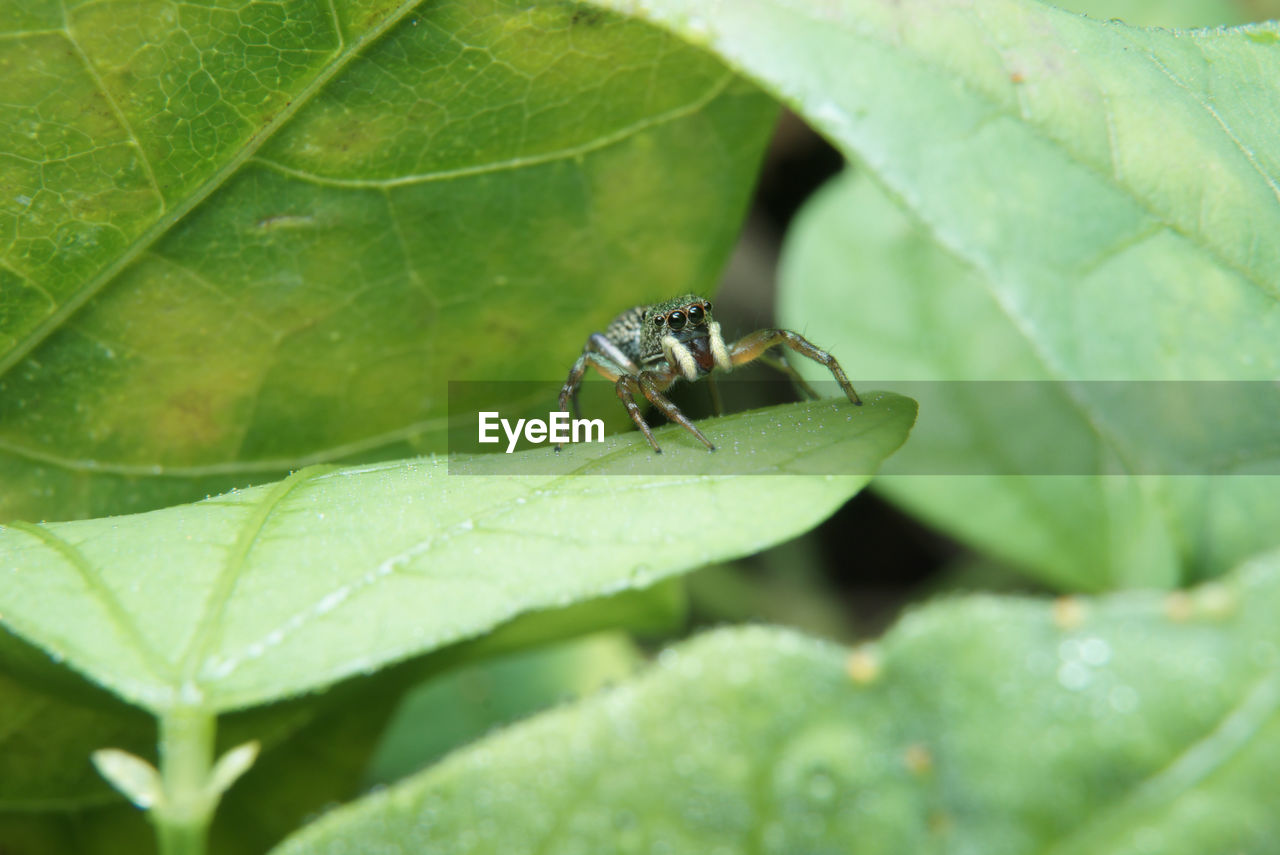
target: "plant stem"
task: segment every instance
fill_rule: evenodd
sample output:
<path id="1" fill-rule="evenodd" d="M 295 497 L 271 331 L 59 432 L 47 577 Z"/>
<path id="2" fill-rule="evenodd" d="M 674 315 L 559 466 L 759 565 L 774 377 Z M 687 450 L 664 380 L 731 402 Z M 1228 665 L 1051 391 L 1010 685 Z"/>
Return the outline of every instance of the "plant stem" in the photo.
<path id="1" fill-rule="evenodd" d="M 213 761 L 215 717 L 207 711 L 177 708 L 163 715 L 159 720 L 160 754 L 160 769 L 164 798 L 153 812 L 160 855 L 205 855 L 208 829 L 216 802 L 216 797 L 210 797 L 207 786 Z"/>

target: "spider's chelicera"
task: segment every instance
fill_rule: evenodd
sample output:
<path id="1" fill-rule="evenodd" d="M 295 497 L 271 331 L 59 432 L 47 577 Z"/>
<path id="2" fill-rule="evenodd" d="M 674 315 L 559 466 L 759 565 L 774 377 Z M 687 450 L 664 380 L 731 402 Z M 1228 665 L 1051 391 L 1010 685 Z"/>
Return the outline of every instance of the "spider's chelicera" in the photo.
<path id="1" fill-rule="evenodd" d="M 673 422 L 686 428 L 713 452 L 716 446 L 662 393 L 681 378 L 692 383 L 718 370 L 727 372 L 740 365 L 758 359 L 792 377 L 808 394 L 818 397 L 787 362 L 766 355 L 772 347 L 783 345 L 828 367 L 852 403 L 862 404 L 836 359 L 791 330 L 761 329 L 726 345 L 709 301 L 697 295 L 685 295 L 651 306 L 638 306 L 625 311 L 612 321 L 603 333 L 592 333 L 560 392 L 559 405 L 562 411 L 571 399 L 577 416 L 577 393 L 588 366 L 615 383 L 617 394 L 655 452 L 661 451 L 634 398 L 638 392 Z M 713 393 L 717 411 L 719 398 Z"/>

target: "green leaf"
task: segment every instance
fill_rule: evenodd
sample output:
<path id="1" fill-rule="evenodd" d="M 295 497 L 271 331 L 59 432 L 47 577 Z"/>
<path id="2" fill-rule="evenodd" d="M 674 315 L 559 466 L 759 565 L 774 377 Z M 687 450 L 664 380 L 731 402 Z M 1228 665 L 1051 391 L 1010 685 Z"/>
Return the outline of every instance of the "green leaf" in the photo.
<path id="1" fill-rule="evenodd" d="M 0 673 L 0 812 L 41 811 L 65 812 L 114 802 L 119 799 L 88 761 L 92 751 L 109 746 L 139 754 L 154 746 L 155 728 L 153 720 L 99 690 L 72 697 L 37 686 L 19 674 Z"/>
<path id="2" fill-rule="evenodd" d="M 1052 5 L 1099 19 L 1121 19 L 1131 25 L 1187 28 L 1243 24 L 1252 21 L 1262 21 L 1280 16 L 1280 4 L 1273 0 L 1063 0 Z"/>
<path id="3" fill-rule="evenodd" d="M 881 476 L 876 488 L 918 516 L 1054 585 L 1075 591 L 1128 586 L 1168 586 L 1221 573 L 1244 558 L 1277 544 L 1274 528 L 1248 522 L 1280 516 L 1280 492 L 1274 477 L 1159 477 L 1122 475 L 1108 464 L 1118 455 L 1116 444 L 1130 448 L 1154 441 L 1153 430 L 1099 433 L 1100 413 L 1080 404 L 1070 388 L 1055 384 L 1036 356 L 1038 337 L 1014 324 L 989 293 L 986 279 L 937 247 L 930 234 L 864 176 L 845 175 L 809 203 L 789 238 L 782 264 L 781 316 L 842 355 L 859 375 L 907 380 L 1033 380 L 1046 382 L 1018 387 L 1032 402 L 1012 414 L 997 387 L 959 383 L 897 384 L 922 399 L 922 415 L 897 472 L 945 472 L 958 460 L 984 474 Z M 1044 477 L 994 474 L 1008 469 L 1035 472 L 1070 449 L 1090 466 L 1077 475 Z M 1260 460 L 1255 449 L 1247 431 L 1213 430 L 1215 453 Z M 860 284 L 855 294 L 848 293 L 850 278 Z M 1236 411 L 1237 427 L 1247 422 Z"/>
<path id="4" fill-rule="evenodd" d="M 427 682 L 407 694 L 385 732 L 371 761 L 366 784 L 385 784 L 425 767 L 450 751 L 485 735 L 490 731 L 558 703 L 581 697 L 630 675 L 642 659 L 631 640 L 618 633 L 602 633 L 546 647 L 524 651 L 457 669 Z"/>
<path id="5" fill-rule="evenodd" d="M 732 244 L 776 107 L 718 63 L 653 28 L 567 3 L 526 4 L 510 0 L 447 0 L 443 2 L 234 2 L 213 8 L 164 0 L 59 4 L 44 0 L 0 21 L 0 88 L 12 94 L 0 107 L 0 476 L 0 518 L 64 519 L 150 509 L 280 477 L 310 462 L 397 457 L 443 448 L 447 380 L 563 377 L 589 331 L 641 299 L 710 287 Z"/>
<path id="6" fill-rule="evenodd" d="M 1225 581 L 1190 593 L 1150 593 L 1057 601 L 979 596 L 943 601 L 909 615 L 880 642 L 851 650 L 768 627 L 718 631 L 663 653 L 654 671 L 616 690 L 517 726 L 449 757 L 424 774 L 330 814 L 276 848 L 273 855 L 322 855 L 356 850 L 395 853 L 667 852 L 672 853 L 892 853 L 938 851 L 1075 855 L 1149 851 L 1165 853 L 1269 853 L 1280 827 L 1269 785 L 1280 757 L 1280 634 L 1280 554 L 1273 554 Z"/>
<path id="7" fill-rule="evenodd" d="M 615 0 L 604 5 L 638 14 L 704 45 L 778 94 L 851 156 L 859 159 L 931 229 L 937 240 L 986 276 L 1005 310 L 1020 324 L 1038 331 L 1045 367 L 1080 379 L 1113 376 L 1115 359 L 1123 358 L 1135 377 L 1190 379 L 1270 379 L 1280 373 L 1280 246 L 1271 240 L 1280 217 L 1280 54 L 1250 36 L 1278 31 L 1276 24 L 1184 34 L 1098 22 L 1027 0 L 957 3 L 917 0 L 889 6 L 848 1 L 754 0 L 708 7 L 692 0 Z M 1103 349 L 1080 347 L 1080 328 L 1111 344 Z M 1183 349 L 1169 346 L 1205 324 L 1212 324 Z"/>
<path id="8" fill-rule="evenodd" d="M 0 528 L 0 618 L 13 631 L 134 703 L 158 713 L 178 707 L 222 712 L 300 693 L 483 633 L 522 613 L 566 605 L 633 588 L 715 561 L 757 551 L 817 524 L 867 482 L 874 466 L 903 442 L 916 414 L 912 401 L 885 393 L 858 409 L 819 402 L 731 416 L 716 423 L 727 450 L 716 455 L 717 474 L 576 476 L 600 467 L 605 456 L 620 470 L 641 471 L 655 456 L 636 433 L 600 447 L 578 446 L 561 475 L 518 478 L 449 475 L 444 459 L 434 458 L 340 470 L 320 467 L 302 470 L 285 480 L 196 503 L 127 517 Z M 789 420 L 818 437 L 799 451 L 767 436 Z M 670 428 L 661 432 L 675 459 L 680 444 Z M 864 473 L 818 477 L 786 473 L 821 471 Z M 829 420 L 816 430 L 807 419 L 816 414 Z"/>
<path id="9" fill-rule="evenodd" d="M 921 226 L 928 252 L 946 251 L 956 261 L 903 261 L 897 273 L 955 278 L 903 285 L 896 276 L 873 289 L 842 265 L 872 241 L 828 230 L 819 266 L 829 275 L 824 300 L 804 296 L 812 286 L 794 273 L 784 291 L 783 324 L 800 327 L 838 351 L 855 378 L 872 362 L 866 336 L 893 329 L 888 348 L 921 353 L 890 365 L 890 380 L 930 362 L 929 379 L 1274 380 L 1280 367 L 1280 112 L 1280 53 L 1267 43 L 1280 32 L 1274 23 L 1239 29 L 1179 33 L 1098 22 L 1026 0 L 957 3 L 916 0 L 896 4 L 755 0 L 710 6 L 688 0 L 612 0 L 604 5 L 637 13 L 705 46 L 773 92 L 866 168 Z M 1058 584 L 1091 588 L 1120 584 L 1165 584 L 1220 572 L 1243 555 L 1277 541 L 1257 527 L 1234 522 L 1228 507 L 1257 519 L 1275 515 L 1275 481 L 1166 482 L 1082 480 L 1056 482 L 917 481 L 896 486 L 923 515 Z M 1101 386 L 1081 385 L 1046 409 L 1099 433 L 1122 456 L 1136 441 L 1123 409 Z M 1270 432 L 1205 409 L 1206 431 L 1243 462 L 1276 459 Z M 975 417 L 967 421 L 990 457 L 1007 447 Z M 1004 329 L 989 340 L 964 323 L 973 314 Z M 879 313 L 910 310 L 914 321 Z M 863 344 L 852 352 L 844 346 L 861 335 Z"/>

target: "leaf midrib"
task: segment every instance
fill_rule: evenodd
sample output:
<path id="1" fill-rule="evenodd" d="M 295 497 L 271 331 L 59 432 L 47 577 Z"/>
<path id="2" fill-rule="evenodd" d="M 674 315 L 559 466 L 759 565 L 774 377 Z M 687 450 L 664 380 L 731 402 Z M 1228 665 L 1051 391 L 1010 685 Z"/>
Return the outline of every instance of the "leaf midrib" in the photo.
<path id="1" fill-rule="evenodd" d="M 115 593 L 102 579 L 92 564 L 78 547 L 43 525 L 14 520 L 4 527 L 21 531 L 37 540 L 64 560 L 80 578 L 90 598 L 98 602 L 111 623 L 120 631 L 127 646 L 137 653 L 143 665 L 161 687 L 171 683 L 172 665 L 160 654 L 142 634 L 139 627 Z M 58 651 L 60 655 L 67 656 L 65 652 Z M 6 623 L 12 619 L 5 616 Z"/>
<path id="2" fill-rule="evenodd" d="M 299 470 L 275 485 L 254 505 L 250 516 L 240 524 L 236 540 L 229 551 L 227 559 L 201 611 L 200 619 L 188 645 L 179 658 L 178 672 L 182 681 L 181 691 L 199 694 L 199 672 L 216 638 L 224 612 L 236 585 L 248 565 L 248 555 L 257 541 L 271 515 L 289 495 L 302 484 L 331 471 L 333 467 L 315 466 Z"/>
<path id="3" fill-rule="evenodd" d="M 60 328 L 62 324 L 165 234 L 223 185 L 303 107 L 310 103 L 325 86 L 370 44 L 378 39 L 420 5 L 424 0 L 405 0 L 380 22 L 347 44 L 340 28 L 334 33 L 341 41 L 333 61 L 276 112 L 272 119 L 251 135 L 240 149 L 190 194 L 147 228 L 115 259 L 82 285 L 52 313 L 24 335 L 16 345 L 0 359 L 0 379 L 4 376 L 33 349 Z"/>

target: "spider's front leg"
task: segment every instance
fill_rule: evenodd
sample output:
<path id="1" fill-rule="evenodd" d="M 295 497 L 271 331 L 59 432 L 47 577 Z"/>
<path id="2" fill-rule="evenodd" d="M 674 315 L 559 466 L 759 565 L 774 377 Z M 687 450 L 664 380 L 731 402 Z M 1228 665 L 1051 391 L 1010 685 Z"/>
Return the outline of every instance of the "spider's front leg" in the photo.
<path id="1" fill-rule="evenodd" d="M 580 418 L 577 394 L 587 367 L 593 367 L 605 378 L 612 381 L 618 381 L 620 377 L 635 373 L 636 367 L 630 360 L 619 352 L 621 363 L 597 349 L 593 349 L 597 336 L 613 350 L 618 350 L 601 335 L 593 334 L 583 352 L 575 363 L 559 394 L 558 404 L 561 411 L 565 410 L 566 404 L 572 401 L 574 417 Z M 563 448 L 563 443 L 558 443 L 554 446 L 557 452 Z"/>
<path id="2" fill-rule="evenodd" d="M 624 375 L 618 378 L 616 386 L 617 393 L 637 426 L 644 434 L 655 453 L 662 453 L 634 398 L 636 392 L 640 392 L 644 397 L 664 414 L 668 420 L 681 425 L 706 445 L 709 451 L 715 451 L 715 446 L 663 393 L 679 376 L 675 369 L 669 368 L 663 371 L 643 371 L 638 376 Z"/>
<path id="3" fill-rule="evenodd" d="M 784 329 L 763 329 L 750 334 L 733 343 L 730 349 L 730 360 L 735 367 L 752 361 L 764 355 L 770 348 L 781 344 L 827 367 L 852 403 L 858 406 L 862 403 L 838 362 L 831 354 L 815 346 L 799 334 Z"/>
<path id="4" fill-rule="evenodd" d="M 567 402 L 572 402 L 574 418 L 580 418 L 578 393 L 584 374 L 589 366 L 595 367 L 600 374 L 611 381 L 616 381 L 621 374 L 638 374 L 640 369 L 615 344 L 599 332 L 591 334 L 581 354 L 575 363 L 559 395 L 559 408 L 563 411 Z"/>

